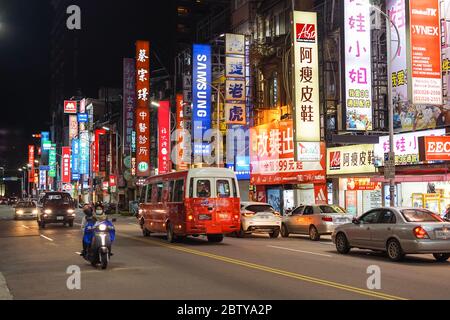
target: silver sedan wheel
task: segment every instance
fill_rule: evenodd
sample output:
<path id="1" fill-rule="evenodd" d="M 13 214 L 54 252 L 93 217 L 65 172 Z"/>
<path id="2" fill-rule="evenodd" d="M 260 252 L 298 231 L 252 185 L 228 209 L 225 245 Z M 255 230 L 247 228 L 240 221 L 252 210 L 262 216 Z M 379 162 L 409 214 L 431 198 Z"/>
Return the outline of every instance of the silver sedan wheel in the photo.
<path id="1" fill-rule="evenodd" d="M 387 253 L 390 259 L 394 261 L 398 261 L 402 259 L 404 256 L 404 254 L 401 247 L 399 242 L 397 240 L 393 239 L 394 240 L 390 240 L 387 244 Z"/>

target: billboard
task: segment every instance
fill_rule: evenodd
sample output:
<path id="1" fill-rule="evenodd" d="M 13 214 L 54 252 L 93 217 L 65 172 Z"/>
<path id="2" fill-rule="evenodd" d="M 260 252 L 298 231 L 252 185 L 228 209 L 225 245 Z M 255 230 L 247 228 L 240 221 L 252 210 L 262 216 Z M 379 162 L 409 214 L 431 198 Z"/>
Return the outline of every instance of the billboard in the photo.
<path id="1" fill-rule="evenodd" d="M 34 156 L 35 150 L 35 146 L 33 145 L 29 145 L 28 148 L 28 157 L 29 175 L 29 181 L 32 181 L 34 178 L 34 161 L 35 157 Z"/>
<path id="2" fill-rule="evenodd" d="M 450 136 L 426 136 L 424 137 L 419 137 L 419 145 L 420 161 L 450 161 Z"/>
<path id="3" fill-rule="evenodd" d="M 160 105 L 158 108 L 158 170 L 159 174 L 167 173 L 171 171 L 170 160 L 170 153 L 171 155 L 170 146 L 170 106 L 169 101 L 160 101 Z"/>
<path id="4" fill-rule="evenodd" d="M 363 131 L 372 130 L 373 126 L 372 105 L 372 78 L 371 57 L 370 4 L 370 0 L 344 0 L 344 36 L 345 72 L 344 76 L 345 82 L 344 86 L 345 90 L 344 96 L 345 100 L 346 130 L 357 131 Z"/>
<path id="5" fill-rule="evenodd" d="M 251 169 L 250 184 L 260 184 L 323 183 L 325 180 L 325 145 L 321 142 L 321 156 L 319 161 L 302 162 L 294 160 L 293 121 L 280 121 L 254 127 L 250 133 L 250 167 Z"/>
<path id="6" fill-rule="evenodd" d="M 317 14 L 313 12 L 308 12 L 294 11 L 293 41 L 294 45 L 294 136 L 295 143 L 304 142 L 320 142 L 320 115 L 319 92 L 318 42 L 317 25 Z"/>
<path id="7" fill-rule="evenodd" d="M 67 100 L 65 100 L 64 103 L 64 113 L 69 114 L 76 114 L 77 112 L 77 101 Z"/>
<path id="8" fill-rule="evenodd" d="M 190 147 L 189 145 L 191 141 L 186 138 L 183 130 L 188 130 L 186 125 L 188 121 L 185 114 L 185 104 L 183 100 L 183 94 L 177 94 L 176 99 L 176 127 L 178 134 L 177 139 L 176 150 L 173 151 L 176 153 L 173 159 L 176 159 L 177 163 L 176 164 L 177 170 L 186 170 L 188 167 L 186 161 L 183 159 L 189 155 L 186 154 Z"/>
<path id="9" fill-rule="evenodd" d="M 192 117 L 194 134 L 194 152 L 202 153 L 203 147 L 203 135 L 205 131 L 211 128 L 211 45 L 194 44 L 192 57 L 193 61 L 192 80 L 192 91 L 193 113 Z"/>
<path id="10" fill-rule="evenodd" d="M 70 160 L 71 147 L 62 147 L 61 162 L 61 182 L 64 183 L 71 183 L 71 158 Z"/>
<path id="11" fill-rule="evenodd" d="M 69 115 L 69 141 L 70 141 L 78 135 L 78 124 L 77 115 L 73 114 L 75 115 Z"/>
<path id="12" fill-rule="evenodd" d="M 150 118 L 149 109 L 146 107 L 142 108 L 137 108 L 136 111 L 136 175 L 139 177 L 150 176 Z"/>
<path id="13" fill-rule="evenodd" d="M 415 0 L 409 2 L 410 44 L 410 53 L 411 86 L 412 104 L 442 105 L 441 43 L 439 8 L 439 0 Z"/>
<path id="14" fill-rule="evenodd" d="M 73 139 L 72 142 L 71 148 L 72 158 L 71 169 L 72 175 L 75 174 L 79 174 L 80 169 L 79 168 L 79 150 L 80 148 L 79 143 L 79 139 Z"/>
<path id="15" fill-rule="evenodd" d="M 79 146 L 79 154 L 80 152 L 79 159 L 80 159 L 79 166 L 79 172 L 80 174 L 89 175 L 89 163 L 90 151 L 89 132 L 87 131 L 81 131 L 80 133 Z"/>
<path id="16" fill-rule="evenodd" d="M 371 173 L 376 173 L 374 150 L 374 144 L 363 144 L 361 145 L 352 145 L 340 147 L 327 148 L 327 166 L 326 170 L 328 175 L 348 174 Z"/>
<path id="17" fill-rule="evenodd" d="M 48 176 L 54 178 L 56 177 L 56 144 L 51 144 L 51 147 L 49 153 L 49 163 L 50 169 L 48 173 Z"/>

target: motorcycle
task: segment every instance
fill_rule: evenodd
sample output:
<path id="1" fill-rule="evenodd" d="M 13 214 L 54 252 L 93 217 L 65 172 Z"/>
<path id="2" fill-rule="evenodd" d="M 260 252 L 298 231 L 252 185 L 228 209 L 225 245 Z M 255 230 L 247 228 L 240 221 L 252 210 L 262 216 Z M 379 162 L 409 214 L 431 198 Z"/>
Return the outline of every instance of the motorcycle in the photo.
<path id="1" fill-rule="evenodd" d="M 106 269 L 108 265 L 111 256 L 113 255 L 111 251 L 111 245 L 114 240 L 115 236 L 115 229 L 112 223 L 106 220 L 96 222 L 92 229 L 93 233 L 91 243 L 87 250 L 86 254 L 84 256 L 85 260 L 91 263 L 92 266 L 96 267 L 100 265 L 102 269 Z M 116 222 L 116 219 L 112 219 L 112 222 Z"/>

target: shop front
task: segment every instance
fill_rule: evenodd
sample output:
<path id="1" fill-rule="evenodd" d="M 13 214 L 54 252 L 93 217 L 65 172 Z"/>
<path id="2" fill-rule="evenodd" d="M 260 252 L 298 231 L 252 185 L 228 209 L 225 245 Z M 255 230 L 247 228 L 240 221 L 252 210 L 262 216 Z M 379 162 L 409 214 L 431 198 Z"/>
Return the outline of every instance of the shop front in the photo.
<path id="1" fill-rule="evenodd" d="M 450 137 L 445 137 L 445 129 L 429 130 L 398 134 L 394 135 L 395 167 L 395 205 L 405 207 L 416 207 L 427 208 L 437 213 L 443 214 L 449 204 L 450 206 L 450 176 L 449 167 L 450 153 L 445 151 L 445 147 L 450 149 Z M 389 185 L 388 181 L 384 179 L 384 163 L 385 155 L 389 150 L 389 138 L 386 136 L 380 138 L 379 144 L 375 146 L 375 154 L 381 174 L 376 180 L 384 184 L 383 193 L 383 199 L 384 205 L 389 205 Z"/>
<path id="2" fill-rule="evenodd" d="M 325 145 L 317 142 L 317 148 L 310 151 L 317 154 L 316 160 L 310 161 L 294 161 L 294 154 L 293 127 L 292 121 L 275 121 L 270 123 L 252 128 L 250 135 L 251 146 L 250 151 L 250 183 L 252 190 L 252 200 L 262 202 L 268 202 L 278 211 L 282 213 L 301 204 L 326 203 L 325 157 Z"/>
<path id="3" fill-rule="evenodd" d="M 377 174 L 377 170 L 374 164 L 375 159 L 374 154 L 374 145 L 370 144 L 365 144 L 361 145 L 354 145 L 348 146 L 327 148 L 327 156 L 326 165 L 328 197 L 330 203 L 336 204 L 344 208 L 351 214 L 358 216 L 372 208 L 381 206 L 382 192 L 382 184 L 375 180 Z"/>

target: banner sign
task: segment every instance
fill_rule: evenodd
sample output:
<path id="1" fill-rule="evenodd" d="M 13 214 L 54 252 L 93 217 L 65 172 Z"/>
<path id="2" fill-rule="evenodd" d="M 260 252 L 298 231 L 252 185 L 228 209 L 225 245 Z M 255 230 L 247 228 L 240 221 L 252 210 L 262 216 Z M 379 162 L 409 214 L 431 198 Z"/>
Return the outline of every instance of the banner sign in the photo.
<path id="1" fill-rule="evenodd" d="M 72 175 L 74 174 L 78 174 L 80 170 L 79 169 L 79 139 L 73 139 L 71 148 L 72 150 L 72 160 L 71 169 Z"/>
<path id="2" fill-rule="evenodd" d="M 193 59 L 192 82 L 192 92 L 193 112 L 192 121 L 193 119 L 194 141 L 194 152 L 201 154 L 203 149 L 203 135 L 205 131 L 211 128 L 211 45 L 195 44 L 193 46 Z"/>
<path id="3" fill-rule="evenodd" d="M 29 175 L 29 181 L 31 182 L 34 178 L 34 166 L 35 154 L 35 146 L 33 145 L 29 145 L 28 148 L 28 157 Z"/>
<path id="4" fill-rule="evenodd" d="M 41 132 L 41 149 L 44 151 L 50 150 L 51 146 L 50 137 L 50 133 L 48 132 Z"/>
<path id="5" fill-rule="evenodd" d="M 176 127 L 178 134 L 177 139 L 176 150 L 176 162 L 177 160 L 176 166 L 177 170 L 184 170 L 188 169 L 188 166 L 184 159 L 187 155 L 185 154 L 188 150 L 191 141 L 187 139 L 185 134 L 183 130 L 187 130 L 187 125 L 186 127 L 187 120 L 185 116 L 184 107 L 183 94 L 177 94 L 176 99 Z"/>
<path id="6" fill-rule="evenodd" d="M 87 131 L 81 131 L 80 133 L 79 146 L 79 154 L 80 152 L 79 159 L 80 157 L 79 172 L 80 174 L 89 175 L 89 161 L 90 151 L 89 132 Z"/>
<path id="7" fill-rule="evenodd" d="M 296 143 L 305 142 L 320 142 L 320 121 L 319 86 L 318 35 L 317 34 L 317 14 L 314 12 L 308 12 L 294 11 L 293 39 L 294 45 L 294 140 Z"/>
<path id="8" fill-rule="evenodd" d="M 374 153 L 374 144 L 363 144 L 361 145 L 352 145 L 340 147 L 327 148 L 327 175 L 349 174 L 370 173 L 375 173 L 376 171 Z"/>
<path id="9" fill-rule="evenodd" d="M 69 115 L 69 142 L 78 135 L 78 126 L 77 115 Z"/>
<path id="10" fill-rule="evenodd" d="M 345 40 L 344 44 L 345 56 L 345 94 L 346 130 L 360 130 L 361 131 L 372 130 L 372 82 L 371 53 L 371 47 L 370 0 L 344 0 L 344 36 Z"/>
<path id="11" fill-rule="evenodd" d="M 136 127 L 136 175 L 140 177 L 150 176 L 150 122 L 150 116 L 148 108 L 137 108 Z"/>
<path id="12" fill-rule="evenodd" d="M 415 0 L 409 1 L 410 35 L 410 43 L 412 99 L 412 104 L 442 105 L 442 84 L 441 61 L 441 39 L 440 28 L 439 5 L 439 0 Z"/>
<path id="13" fill-rule="evenodd" d="M 62 183 L 71 183 L 71 165 L 70 154 L 71 148 L 69 147 L 62 147 L 61 164 L 61 179 Z"/>
<path id="14" fill-rule="evenodd" d="M 134 59 L 125 58 L 123 61 L 123 136 L 123 150 L 124 154 L 130 154 L 132 130 L 134 130 L 134 126 L 135 98 L 135 70 L 134 66 L 135 64 Z"/>
<path id="15" fill-rule="evenodd" d="M 88 114 L 86 113 L 78 113 L 77 115 L 77 119 L 78 123 L 87 123 L 89 119 L 88 118 Z"/>
<path id="16" fill-rule="evenodd" d="M 348 178 L 347 181 L 347 190 L 366 191 L 381 190 L 382 184 L 381 182 L 375 182 L 370 180 L 372 179 L 368 178 Z"/>
<path id="17" fill-rule="evenodd" d="M 436 129 L 434 130 L 429 130 L 406 133 L 396 134 L 394 136 L 395 165 L 412 165 L 420 163 L 419 154 L 419 145 L 418 138 L 425 136 L 440 136 L 445 135 L 445 129 Z M 374 146 L 374 151 L 378 166 L 384 166 L 384 156 L 390 151 L 389 140 L 389 136 L 381 136 L 379 139 L 379 143 Z"/>
<path id="18" fill-rule="evenodd" d="M 170 161 L 170 153 L 171 155 L 170 146 L 170 106 L 169 101 L 160 101 L 160 105 L 158 108 L 158 170 L 159 174 L 163 174 L 171 172 Z"/>
<path id="19" fill-rule="evenodd" d="M 321 142 L 321 156 L 320 161 L 303 162 L 294 160 L 294 150 L 293 127 L 292 121 L 280 121 L 254 127 L 250 134 L 250 152 L 251 184 L 258 184 L 321 183 L 325 182 L 325 144 Z"/>
<path id="20" fill-rule="evenodd" d="M 49 153 L 49 163 L 50 169 L 48 175 L 50 177 L 55 178 L 56 176 L 56 144 L 52 144 Z"/>
<path id="21" fill-rule="evenodd" d="M 136 44 L 136 89 L 137 107 L 139 108 L 148 107 L 149 98 L 150 90 L 150 62 L 149 41 L 137 41 Z"/>
<path id="22" fill-rule="evenodd" d="M 42 189 L 46 189 L 46 181 L 47 171 L 43 170 L 40 170 L 39 173 L 39 188 Z"/>

